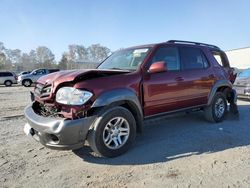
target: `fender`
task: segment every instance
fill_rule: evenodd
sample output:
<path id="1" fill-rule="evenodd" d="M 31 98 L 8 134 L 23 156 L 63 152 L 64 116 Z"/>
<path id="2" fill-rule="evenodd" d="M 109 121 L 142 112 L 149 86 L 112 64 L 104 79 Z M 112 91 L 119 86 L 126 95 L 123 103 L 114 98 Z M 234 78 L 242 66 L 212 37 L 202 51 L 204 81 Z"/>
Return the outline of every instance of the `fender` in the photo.
<path id="1" fill-rule="evenodd" d="M 133 109 L 131 113 L 134 115 L 137 124 L 137 128 L 138 132 L 142 132 L 143 122 L 143 113 L 142 109 L 141 104 L 135 92 L 134 92 L 130 89 L 125 88 L 123 89 L 116 89 L 109 91 L 105 92 L 98 97 L 95 101 L 91 107 L 92 108 L 100 107 L 109 106 L 113 104 L 127 104 Z"/>
<path id="2" fill-rule="evenodd" d="M 218 89 L 218 88 L 223 87 L 228 87 L 232 89 L 232 83 L 228 80 L 219 80 L 217 81 L 216 81 L 211 90 L 208 98 L 208 104 L 206 105 L 210 105 L 214 96 Z"/>

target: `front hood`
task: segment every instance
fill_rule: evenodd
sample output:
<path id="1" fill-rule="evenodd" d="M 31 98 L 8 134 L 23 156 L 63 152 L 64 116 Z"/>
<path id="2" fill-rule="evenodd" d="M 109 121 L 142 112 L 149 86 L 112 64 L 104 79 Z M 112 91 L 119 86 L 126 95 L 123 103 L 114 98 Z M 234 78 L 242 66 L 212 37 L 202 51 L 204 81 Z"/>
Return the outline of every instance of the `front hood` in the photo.
<path id="1" fill-rule="evenodd" d="M 250 77 L 237 77 L 235 81 L 234 85 L 249 86 L 250 86 Z"/>
<path id="2" fill-rule="evenodd" d="M 23 75 L 19 75 L 18 77 L 22 78 L 20 79 L 28 78 L 33 75 L 31 74 L 25 74 Z"/>
<path id="3" fill-rule="evenodd" d="M 74 70 L 60 71 L 43 76 L 39 79 L 38 80 L 37 82 L 45 85 L 52 85 L 56 86 L 62 83 L 67 82 L 75 82 L 82 81 L 95 78 L 108 76 L 112 75 L 128 73 L 128 71 L 116 70 L 108 70 L 90 69 L 86 69 L 82 70 Z"/>

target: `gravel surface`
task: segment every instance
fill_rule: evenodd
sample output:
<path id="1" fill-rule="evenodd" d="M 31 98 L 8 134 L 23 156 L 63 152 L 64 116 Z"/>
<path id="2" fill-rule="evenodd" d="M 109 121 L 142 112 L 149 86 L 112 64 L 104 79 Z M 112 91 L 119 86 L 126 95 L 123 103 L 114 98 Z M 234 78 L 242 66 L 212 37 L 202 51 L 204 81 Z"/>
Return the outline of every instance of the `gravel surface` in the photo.
<path id="1" fill-rule="evenodd" d="M 0 105 L 1 109 L 0 114 L 0 187 L 109 187 L 213 187 L 250 187 L 250 102 L 246 101 L 238 101 L 239 109 L 240 113 L 239 116 L 228 114 L 226 119 L 223 123 L 212 124 L 205 121 L 201 112 L 185 113 L 181 113 L 156 119 L 147 120 L 145 123 L 145 131 L 142 135 L 138 135 L 135 145 L 125 154 L 119 157 L 111 159 L 101 158 L 95 155 L 86 144 L 82 149 L 75 151 L 58 151 L 47 149 L 32 139 L 24 135 L 23 128 L 25 121 L 24 117 L 22 116 L 24 107 L 30 102 L 29 97 L 29 91 L 33 88 L 25 88 L 21 86 L 15 86 L 13 87 L 0 87 Z"/>

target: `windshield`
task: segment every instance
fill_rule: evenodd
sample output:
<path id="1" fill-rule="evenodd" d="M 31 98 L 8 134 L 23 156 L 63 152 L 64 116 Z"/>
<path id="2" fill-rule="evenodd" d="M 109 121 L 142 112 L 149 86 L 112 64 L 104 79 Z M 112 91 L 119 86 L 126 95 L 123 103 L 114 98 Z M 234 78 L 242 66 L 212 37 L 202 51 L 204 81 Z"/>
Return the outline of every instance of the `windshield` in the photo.
<path id="1" fill-rule="evenodd" d="M 250 77 L 250 69 L 247 69 L 245 70 L 239 74 L 239 77 Z"/>
<path id="2" fill-rule="evenodd" d="M 138 67 L 143 61 L 150 50 L 150 48 L 140 48 L 136 49 L 131 49 L 121 50 L 114 53 L 103 62 L 98 68 L 99 69 L 112 69 L 131 70 L 136 70 Z"/>

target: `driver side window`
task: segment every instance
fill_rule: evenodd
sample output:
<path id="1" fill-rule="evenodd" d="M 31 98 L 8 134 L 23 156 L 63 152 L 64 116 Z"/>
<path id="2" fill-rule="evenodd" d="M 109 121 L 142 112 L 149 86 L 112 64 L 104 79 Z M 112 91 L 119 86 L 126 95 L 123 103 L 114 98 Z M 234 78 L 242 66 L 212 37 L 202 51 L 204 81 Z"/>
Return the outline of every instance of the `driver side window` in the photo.
<path id="1" fill-rule="evenodd" d="M 39 69 L 41 70 L 37 70 L 36 73 L 37 75 L 41 75 L 45 74 L 45 70 L 43 69 Z"/>
<path id="2" fill-rule="evenodd" d="M 180 70 L 180 61 L 178 49 L 177 47 L 160 47 L 156 52 L 153 57 L 151 61 L 151 64 L 156 63 L 154 62 L 164 61 L 164 62 L 166 65 L 167 70 L 172 71 Z"/>

